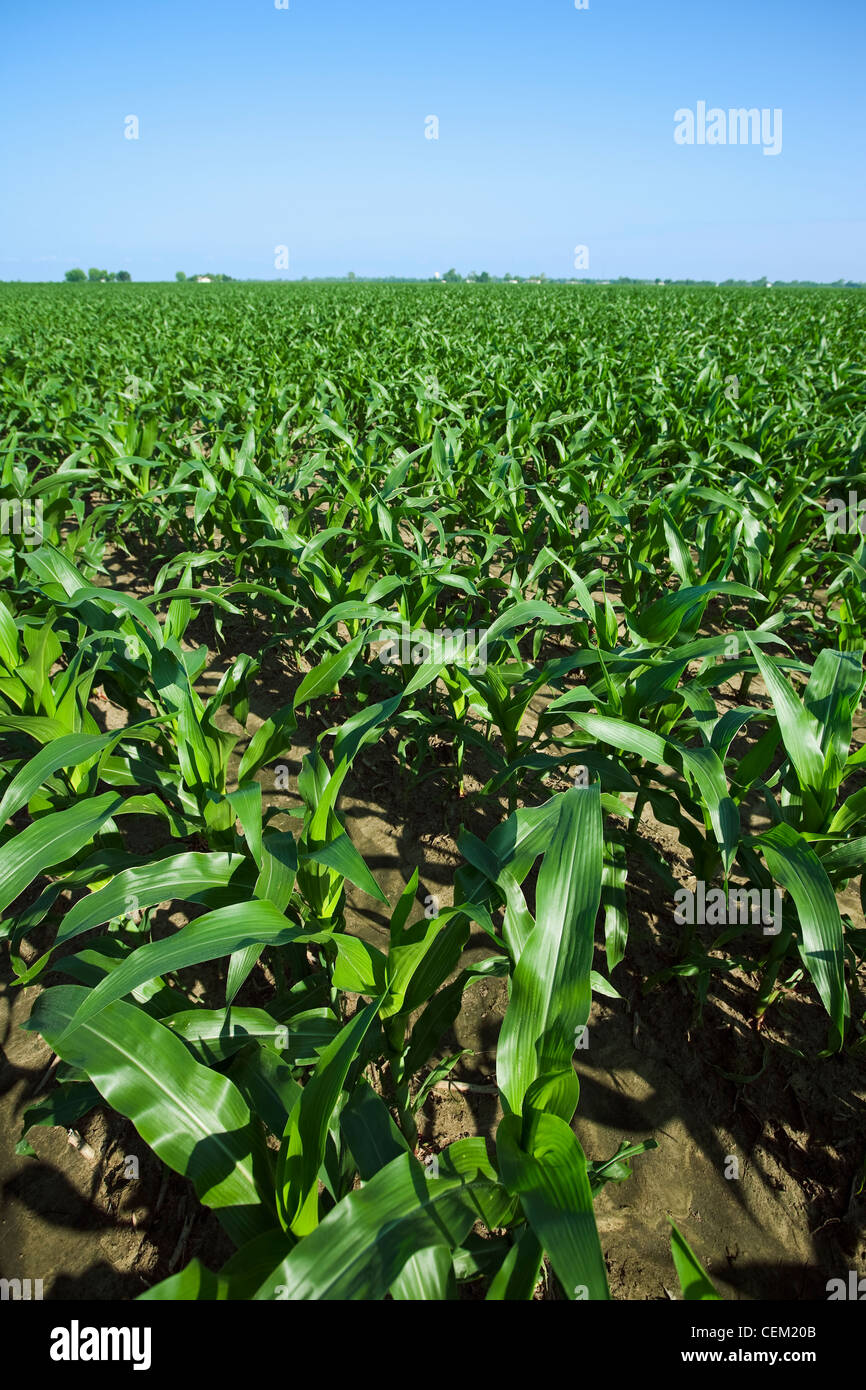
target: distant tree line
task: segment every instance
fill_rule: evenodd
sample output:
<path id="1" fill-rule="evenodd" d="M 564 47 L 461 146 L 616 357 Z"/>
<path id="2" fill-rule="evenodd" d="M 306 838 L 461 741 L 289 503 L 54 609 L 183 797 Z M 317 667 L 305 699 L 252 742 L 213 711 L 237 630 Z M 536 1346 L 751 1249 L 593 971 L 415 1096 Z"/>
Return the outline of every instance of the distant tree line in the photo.
<path id="1" fill-rule="evenodd" d="M 653 279 L 624 276 L 608 279 L 591 278 L 586 276 L 550 278 L 542 272 L 528 277 L 507 272 L 502 276 L 492 275 L 486 271 L 479 272 L 471 271 L 464 277 L 452 267 L 444 273 L 429 277 L 359 277 L 352 271 L 345 278 L 349 280 L 390 281 L 417 283 L 426 281 L 452 283 L 584 284 L 605 285 L 660 285 L 718 287 L 789 287 L 866 288 L 864 282 L 841 279 L 829 283 L 810 280 L 770 280 L 765 276 L 752 280 L 729 278 L 719 282 L 712 279 L 675 278 L 666 280 L 659 277 Z M 320 277 L 331 281 L 339 277 Z"/>
<path id="2" fill-rule="evenodd" d="M 729 278 L 719 282 L 710 279 L 677 278 L 668 280 L 621 276 L 609 280 L 579 276 L 552 278 L 542 273 L 528 277 L 509 272 L 499 277 L 486 271 L 470 271 L 465 277 L 452 267 L 442 274 L 426 277 L 396 276 L 360 276 L 351 271 L 345 276 L 300 277 L 303 282 L 337 283 L 341 281 L 378 283 L 558 284 L 692 286 L 696 287 L 751 288 L 769 287 L 866 289 L 864 282 L 841 279 L 831 282 L 808 280 L 770 280 L 765 276 L 755 280 Z M 91 267 L 87 273 L 78 267 L 65 272 L 66 282 L 127 282 L 132 279 L 128 271 L 110 272 Z M 174 278 L 180 283 L 204 281 L 219 282 L 232 282 L 235 278 L 223 273 L 209 272 L 189 276 L 179 270 Z"/>
<path id="3" fill-rule="evenodd" d="M 65 281 L 72 283 L 88 281 L 95 282 L 131 282 L 131 276 L 129 272 L 124 270 L 113 272 L 93 267 L 86 273 L 80 268 L 69 269 L 65 274 Z"/>

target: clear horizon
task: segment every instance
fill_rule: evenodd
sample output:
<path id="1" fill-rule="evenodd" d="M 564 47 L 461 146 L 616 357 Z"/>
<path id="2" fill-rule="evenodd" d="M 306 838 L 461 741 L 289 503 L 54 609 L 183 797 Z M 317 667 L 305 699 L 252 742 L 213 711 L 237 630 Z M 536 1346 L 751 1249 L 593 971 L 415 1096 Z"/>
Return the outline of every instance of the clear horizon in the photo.
<path id="1" fill-rule="evenodd" d="M 610 285 L 629 283 L 639 286 L 664 285 L 703 288 L 732 286 L 739 287 L 758 287 L 764 278 L 768 287 L 841 288 L 865 288 L 866 282 L 840 278 L 836 281 L 798 280 L 774 280 L 767 276 L 749 282 L 743 277 L 726 277 L 722 280 L 713 280 L 709 277 L 675 277 L 654 281 L 648 278 L 623 275 L 605 279 L 592 277 L 576 278 L 542 276 L 544 280 L 516 271 L 514 277 L 509 281 L 490 275 L 489 284 L 517 283 L 526 284 Z M 396 283 L 425 284 L 446 283 L 444 277 L 416 277 L 407 275 L 385 274 L 375 276 L 324 274 L 313 276 L 232 277 L 225 272 L 198 270 L 185 275 L 184 283 L 195 283 L 198 277 L 224 277 L 224 281 L 214 278 L 211 283 L 229 283 L 233 284 Z M 26 280 L 22 277 L 0 278 L 1 284 L 20 284 L 45 285 L 65 283 L 65 272 L 59 276 Z M 176 276 L 169 279 L 162 277 L 131 279 L 132 284 L 174 285 L 177 281 Z M 455 283 L 470 284 L 483 282 L 461 274 Z M 78 266 L 67 269 L 84 269 L 86 276 L 88 268 Z"/>
<path id="2" fill-rule="evenodd" d="M 866 29 L 866 8 L 852 0 L 830 0 L 817 11 L 800 0 L 733 1 L 695 14 L 668 3 L 544 0 L 543 7 L 481 0 L 470 9 L 447 0 L 434 7 L 383 0 L 360 7 L 348 0 L 258 0 L 243 7 L 228 0 L 147 0 L 131 9 L 79 1 L 56 11 L 15 12 L 3 22 L 0 179 L 7 198 L 0 242 L 0 280 L 57 281 L 73 266 L 128 270 L 136 282 L 213 271 L 238 279 L 419 278 L 456 270 L 563 278 L 866 281 L 866 191 L 856 175 L 866 143 L 866 105 L 856 98 Z"/>

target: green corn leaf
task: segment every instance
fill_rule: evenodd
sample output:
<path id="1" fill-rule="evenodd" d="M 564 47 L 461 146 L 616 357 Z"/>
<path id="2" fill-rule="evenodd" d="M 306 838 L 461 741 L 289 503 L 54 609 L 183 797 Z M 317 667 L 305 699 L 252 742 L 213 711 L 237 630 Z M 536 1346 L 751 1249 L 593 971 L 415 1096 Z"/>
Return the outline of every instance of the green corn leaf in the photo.
<path id="1" fill-rule="evenodd" d="M 293 709 L 297 710 L 300 705 L 330 692 L 349 671 L 364 642 L 364 633 L 359 633 L 355 638 L 344 646 L 340 651 L 331 654 L 306 674 L 294 696 Z"/>
<path id="2" fill-rule="evenodd" d="M 527 1225 L 520 1232 L 490 1284 L 486 1297 L 487 1301 L 526 1301 L 531 1299 L 538 1282 L 544 1250 L 532 1227 Z"/>
<path id="3" fill-rule="evenodd" d="M 228 794 L 228 800 L 242 828 L 247 846 L 260 871 L 262 867 L 262 789 L 259 783 L 252 781 L 246 781 L 235 791 Z"/>
<path id="4" fill-rule="evenodd" d="M 739 841 L 740 833 L 739 811 L 729 794 L 723 766 L 718 755 L 711 747 L 706 745 L 690 749 L 671 740 L 668 746 L 677 750 L 684 764 L 697 783 L 722 855 L 723 868 L 726 876 L 730 871 Z"/>
<path id="5" fill-rule="evenodd" d="M 809 844 L 790 825 L 780 824 L 751 839 L 750 843 L 760 849 L 774 878 L 789 892 L 797 908 L 801 932 L 798 945 L 801 956 L 831 1019 L 831 1051 L 841 1047 L 850 1007 L 844 977 L 844 950 L 843 927 L 836 898 L 823 865 Z"/>
<path id="6" fill-rule="evenodd" d="M 577 1081 L 571 1065 L 577 1030 L 587 1025 L 591 1002 L 591 972 L 595 923 L 601 896 L 603 863 L 601 806 L 597 784 L 586 788 L 574 788 L 562 795 L 559 820 L 542 863 L 538 876 L 536 921 L 514 969 L 511 997 L 499 1038 L 497 1069 L 500 1087 L 511 1111 L 520 1114 L 528 1088 L 541 1076 L 557 1073 L 562 1079 L 562 1093 L 556 1104 L 563 1119 L 570 1121 L 577 1102 Z"/>
<path id="7" fill-rule="evenodd" d="M 698 578 L 689 548 L 679 528 L 667 510 L 663 507 L 661 512 L 665 533 L 669 547 L 672 565 L 681 582 L 685 586 L 697 586 Z"/>
<path id="8" fill-rule="evenodd" d="M 835 835 L 846 834 L 866 818 L 866 786 L 848 796 L 838 809 L 829 824 L 828 833 Z"/>
<path id="9" fill-rule="evenodd" d="M 367 1182 L 395 1158 L 408 1151 L 407 1141 L 395 1124 L 383 1099 L 373 1089 L 362 1077 L 354 1087 L 340 1115 L 340 1129 L 350 1149 L 362 1181 Z"/>
<path id="10" fill-rule="evenodd" d="M 434 658 L 421 664 L 407 683 L 400 699 L 404 699 L 431 684 L 447 669 L 444 664 Z"/>
<path id="11" fill-rule="evenodd" d="M 710 597 L 717 594 L 724 594 L 749 599 L 763 599 L 762 595 L 752 588 L 736 582 L 719 582 L 694 586 L 687 586 L 667 595 L 650 606 L 639 615 L 629 616 L 629 624 L 639 638 L 656 645 L 667 645 L 682 627 L 688 628 L 690 617 L 702 613 Z"/>
<path id="12" fill-rule="evenodd" d="M 497 1131 L 497 1153 L 503 1182 L 510 1193 L 519 1196 L 524 1213 L 537 1239 L 546 1252 L 568 1299 L 606 1300 L 610 1298 L 603 1255 L 596 1225 L 585 1155 L 571 1127 L 556 1114 L 531 1112 L 525 1126 L 519 1115 L 506 1115 Z"/>
<path id="13" fill-rule="evenodd" d="M 115 1001 L 94 1021 L 70 1028 L 90 992 L 78 986 L 58 986 L 41 994 L 25 1027 L 40 1033 L 64 1061 L 82 1070 L 111 1107 L 130 1120 L 144 1140 L 167 1166 L 192 1180 L 200 1200 L 215 1209 L 229 1234 L 237 1240 L 248 1239 L 274 1223 L 254 1177 L 253 1144 L 249 1111 L 234 1086 L 225 1078 L 195 1062 L 180 1039 L 136 1006 Z"/>
<path id="14" fill-rule="evenodd" d="M 270 1047 L 254 1044 L 244 1048 L 234 1059 L 228 1071 L 229 1078 L 242 1094 L 251 1111 L 263 1122 L 276 1138 L 282 1135 L 292 1113 L 300 1101 L 304 1088 L 293 1078 L 291 1067 Z"/>
<path id="15" fill-rule="evenodd" d="M 171 856 L 153 863 L 133 867 L 116 874 L 107 885 L 83 898 L 67 912 L 57 933 L 55 948 L 82 933 L 104 924 L 121 914 L 150 908 L 162 902 L 175 901 L 193 902 L 211 890 L 228 887 L 247 861 L 242 856 L 223 853 L 204 853 L 190 852 Z"/>
<path id="16" fill-rule="evenodd" d="M 671 1252 L 684 1299 L 688 1301 L 719 1301 L 719 1296 L 695 1254 L 672 1220 L 668 1218 L 672 1227 Z"/>
<path id="17" fill-rule="evenodd" d="M 386 981 L 387 957 L 378 949 L 359 938 L 340 932 L 333 937 L 333 945 L 336 951 L 336 960 L 332 973 L 332 984 L 335 989 L 368 995 L 382 995 L 387 988 Z"/>
<path id="18" fill-rule="evenodd" d="M 598 715 L 573 713 L 569 716 L 577 725 L 594 738 L 642 758 L 658 766 L 667 765 L 667 752 L 665 740 L 649 730 L 622 720 Z"/>
<path id="19" fill-rule="evenodd" d="M 390 1292 L 395 1301 L 447 1301 L 457 1299 L 457 1289 L 450 1248 L 446 1245 L 435 1245 L 418 1251 L 411 1256 L 392 1285 Z"/>
<path id="20" fill-rule="evenodd" d="M 338 730 L 333 749 L 333 759 L 335 767 L 344 761 L 350 766 L 360 748 L 379 738 L 401 702 L 402 696 L 397 696 L 383 702 L 378 702 L 363 709 L 346 721 Z"/>
<path id="21" fill-rule="evenodd" d="M 538 600 L 530 600 L 521 602 L 501 612 L 485 633 L 488 646 L 497 638 L 505 636 L 529 624 L 542 627 L 570 625 L 574 620 L 572 616 L 561 612 L 545 602 Z"/>
<path id="22" fill-rule="evenodd" d="M 253 736 L 241 759 L 236 773 L 239 784 L 251 777 L 265 764 L 282 755 L 291 745 L 291 734 L 297 729 L 297 723 L 291 706 L 285 705 L 272 716 L 265 720 Z"/>
<path id="23" fill-rule="evenodd" d="M 258 1288 L 278 1262 L 284 1258 L 296 1242 L 278 1226 L 243 1244 L 220 1270 L 220 1278 L 227 1282 L 229 1300 L 248 1300 L 254 1298 Z"/>
<path id="24" fill-rule="evenodd" d="M 200 917 L 170 937 L 141 946 L 116 970 L 90 993 L 70 1026 L 70 1031 L 83 1025 L 108 1004 L 155 977 L 190 966 L 232 955 L 243 948 L 259 944 L 277 946 L 293 942 L 321 939 L 287 919 L 270 903 L 257 901 L 230 905 Z"/>
<path id="25" fill-rule="evenodd" d="M 46 815 L 6 841 L 2 848 L 2 862 L 0 866 L 0 912 L 4 911 L 29 885 L 40 873 L 69 859 L 90 841 L 123 804 L 123 799 L 114 793 L 107 793 L 97 797 L 87 799 L 65 810 Z"/>
<path id="26" fill-rule="evenodd" d="M 182 1271 L 168 1277 L 138 1296 L 137 1301 L 223 1301 L 229 1297 L 229 1281 L 202 1265 L 195 1257 Z"/>
<path id="27" fill-rule="evenodd" d="M 299 1236 L 308 1235 L 317 1225 L 316 1179 L 325 1155 L 325 1147 L 330 1121 L 348 1073 L 366 1034 L 376 1018 L 380 1001 L 376 1000 L 354 1016 L 322 1053 L 313 1074 L 305 1085 L 300 1103 L 292 1113 L 281 1147 L 277 1171 L 277 1195 L 280 1218 L 284 1228 Z"/>
<path id="28" fill-rule="evenodd" d="M 4 603 L 0 602 L 0 658 L 9 671 L 13 670 L 19 665 L 20 653 L 17 628 L 14 619 L 6 607 Z"/>
<path id="29" fill-rule="evenodd" d="M 625 845 L 616 839 L 606 839 L 604 843 L 604 857 L 601 900 L 605 915 L 604 928 L 608 970 L 612 971 L 624 956 L 628 933 L 628 918 L 625 887 L 627 875 L 627 863 Z"/>
<path id="30" fill-rule="evenodd" d="M 852 735 L 852 716 L 858 705 L 864 684 L 863 651 L 841 652 L 826 648 L 819 653 L 803 695 L 803 704 L 819 726 L 819 740 L 831 785 L 837 786 L 846 766 Z"/>
<path id="31" fill-rule="evenodd" d="M 373 897 L 386 904 L 388 899 L 374 879 L 363 859 L 353 844 L 348 834 L 344 831 L 322 847 L 305 849 L 301 854 L 301 860 L 308 860 L 325 865 L 335 871 Z"/>
<path id="32" fill-rule="evenodd" d="M 14 732 L 23 732 L 28 734 L 40 743 L 46 744 L 67 736 L 69 731 L 61 721 L 53 717 L 36 715 L 2 715 L 0 719 L 0 730 Z"/>
<path id="33" fill-rule="evenodd" d="M 24 765 L 9 784 L 0 802 L 0 826 L 4 825 L 16 812 L 28 802 L 35 791 L 60 768 L 76 767 L 93 759 L 103 750 L 112 746 L 121 738 L 129 734 L 128 729 L 119 732 L 102 735 L 94 735 L 75 733 L 66 735 L 50 743 Z"/>
<path id="34" fill-rule="evenodd" d="M 281 912 L 285 911 L 290 901 L 298 866 L 297 845 L 291 832 L 287 831 L 265 835 L 262 842 L 262 867 L 254 889 L 256 897 L 271 903 Z"/>
<path id="35" fill-rule="evenodd" d="M 836 879 L 852 877 L 862 873 L 863 866 L 866 862 L 866 836 L 861 836 L 846 843 L 839 844 L 825 853 L 819 851 L 822 865 L 827 873 Z"/>
<path id="36" fill-rule="evenodd" d="M 418 1250 L 446 1242 L 453 1251 L 460 1245 L 479 1217 L 474 1196 L 494 1189 L 489 1176 L 479 1171 L 472 1176 L 428 1178 L 419 1162 L 408 1153 L 394 1159 L 361 1188 L 348 1194 L 263 1282 L 255 1296 L 259 1299 L 370 1301 L 383 1299 L 408 1261 Z"/>
<path id="37" fill-rule="evenodd" d="M 209 1064 L 226 1059 L 254 1040 L 285 1053 L 294 1061 L 299 1056 L 305 1059 L 314 1055 L 316 1047 L 326 1045 L 333 1037 L 338 1027 L 337 1021 L 325 1011 L 315 1011 L 315 1019 L 294 1021 L 290 1024 L 279 1023 L 263 1009 L 233 1007 L 215 1010 L 200 1008 L 185 1010 L 161 1019 L 161 1023 L 182 1039 L 201 1060 Z"/>
<path id="38" fill-rule="evenodd" d="M 256 943 L 231 954 L 226 981 L 225 1001 L 227 1009 L 232 1004 L 239 991 L 251 973 L 258 961 L 264 948 L 262 943 Z"/>
<path id="39" fill-rule="evenodd" d="M 824 778 L 824 756 L 820 743 L 820 728 L 816 720 L 800 702 L 773 659 L 766 655 L 749 638 L 749 643 L 764 682 L 771 697 L 786 751 L 797 772 L 802 785 L 816 792 L 821 792 Z"/>

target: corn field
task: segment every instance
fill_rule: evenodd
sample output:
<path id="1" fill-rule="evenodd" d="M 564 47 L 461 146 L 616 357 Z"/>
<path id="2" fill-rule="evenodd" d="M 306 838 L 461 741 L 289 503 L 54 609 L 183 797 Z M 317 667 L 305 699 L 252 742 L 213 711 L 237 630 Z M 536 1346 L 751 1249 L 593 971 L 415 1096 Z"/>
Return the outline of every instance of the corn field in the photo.
<path id="1" fill-rule="evenodd" d="M 28 1001 L 25 1023 L 49 1079 L 17 1112 L 18 1157 L 35 1171 L 47 1132 L 81 1136 L 98 1113 L 185 1192 L 204 1236 L 184 1242 L 180 1215 L 167 1235 L 177 1257 L 153 1266 L 130 1294 L 149 1300 L 593 1300 L 637 1296 L 609 1256 L 616 1212 L 661 1243 L 670 1298 L 731 1298 L 725 1231 L 677 1206 L 647 1211 L 638 1184 L 682 1166 L 663 1132 L 643 1133 L 611 1089 L 608 1148 L 591 1153 L 579 1139 L 596 1038 L 617 1018 L 639 1042 L 648 1018 L 667 1018 L 672 1047 L 705 1048 L 714 1011 L 726 1006 L 733 1045 L 714 1082 L 740 1114 L 770 1077 L 781 1093 L 794 1065 L 828 1090 L 839 1123 L 807 1134 L 802 1151 L 830 1154 L 838 1177 L 839 1268 L 817 1262 L 821 1286 L 864 1251 L 862 1103 L 866 1095 L 866 753 L 863 708 L 866 607 L 866 310 L 861 292 L 541 285 L 236 285 L 0 286 L 0 903 L 5 999 Z M 493 999 L 481 1039 L 467 1039 L 465 1018 Z M 434 1120 L 450 1106 L 460 1112 L 446 1143 Z M 420 816 L 435 863 L 405 827 Z M 776 1297 L 769 1277 L 748 1296 Z"/>

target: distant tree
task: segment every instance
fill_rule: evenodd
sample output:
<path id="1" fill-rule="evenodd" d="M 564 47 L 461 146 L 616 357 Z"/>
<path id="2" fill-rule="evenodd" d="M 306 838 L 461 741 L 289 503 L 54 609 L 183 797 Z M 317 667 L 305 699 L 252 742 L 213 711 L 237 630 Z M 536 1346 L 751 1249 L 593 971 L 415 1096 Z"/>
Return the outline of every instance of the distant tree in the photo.
<path id="1" fill-rule="evenodd" d="M 108 272 L 92 267 L 88 270 L 88 279 L 92 282 L 97 282 L 106 277 Z"/>
<path id="2" fill-rule="evenodd" d="M 80 268 L 75 268 L 65 272 L 65 280 L 68 282 L 81 282 L 86 280 L 86 276 L 84 270 Z"/>
<path id="3" fill-rule="evenodd" d="M 177 271 L 175 277 L 176 281 L 181 282 L 185 282 L 187 278 L 185 273 L 182 271 Z"/>
<path id="4" fill-rule="evenodd" d="M 353 282 L 356 278 L 356 275 L 354 271 L 350 271 L 347 275 L 347 279 Z"/>
<path id="5" fill-rule="evenodd" d="M 487 271 L 483 271 L 478 278 L 481 283 L 488 283 L 491 278 Z"/>
<path id="6" fill-rule="evenodd" d="M 462 277 L 458 274 L 454 268 L 451 268 L 444 274 L 443 279 L 447 282 L 458 282 L 462 281 Z"/>
<path id="7" fill-rule="evenodd" d="M 121 282 L 130 282 L 131 280 L 130 272 L 123 270 L 116 272 L 116 279 Z"/>

